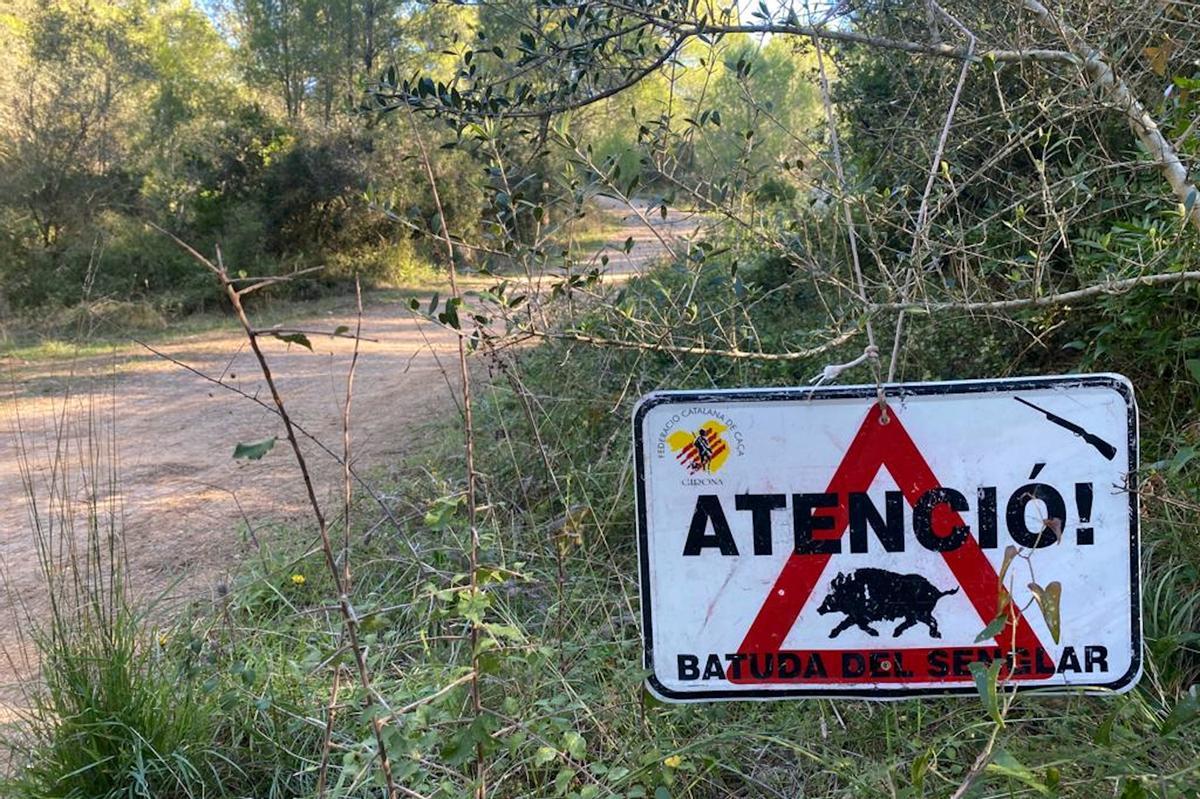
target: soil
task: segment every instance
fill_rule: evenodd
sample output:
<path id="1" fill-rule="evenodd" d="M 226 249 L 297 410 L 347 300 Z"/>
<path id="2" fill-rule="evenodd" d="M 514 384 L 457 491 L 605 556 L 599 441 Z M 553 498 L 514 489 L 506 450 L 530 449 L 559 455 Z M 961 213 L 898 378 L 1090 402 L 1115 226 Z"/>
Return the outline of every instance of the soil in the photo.
<path id="1" fill-rule="evenodd" d="M 231 319 L 228 328 L 156 345 L 162 356 L 131 343 L 102 356 L 3 364 L 7 379 L 0 393 L 0 560 L 6 589 L 0 593 L 0 646 L 8 657 L 0 660 L 0 722 L 25 704 L 23 689 L 38 672 L 27 638 L 27 620 L 45 616 L 45 590 L 30 521 L 25 476 L 32 478 L 33 494 L 43 506 L 55 451 L 70 445 L 61 462 L 71 467 L 71 495 L 78 500 L 89 490 L 80 479 L 80 455 L 96 437 L 112 443 L 120 458 L 115 498 L 128 552 L 128 573 L 135 600 L 158 599 L 156 607 L 169 609 L 219 591 L 251 546 L 248 528 L 261 533 L 279 522 L 300 521 L 309 506 L 278 415 L 224 387 L 232 387 L 270 404 L 270 395 L 242 335 Z M 420 429 L 457 412 L 457 337 L 437 326 L 414 318 L 403 300 L 367 296 L 362 341 L 352 404 L 353 462 L 360 471 L 401 461 L 420 445 Z M 267 338 L 263 345 L 292 417 L 309 432 L 336 452 L 341 452 L 341 406 L 353 342 L 347 339 L 310 334 L 313 350 Z M 608 271 L 619 279 L 641 271 L 664 254 L 663 242 L 641 222 L 648 217 L 667 242 L 692 230 L 694 218 L 672 212 L 665 220 L 644 204 L 637 213 L 603 200 L 599 203 L 620 226 L 613 234 Z M 337 509 L 341 488 L 341 465 L 304 441 L 321 501 Z M 293 323 L 288 327 L 326 331 L 356 324 L 352 306 Z M 260 460 L 234 460 L 234 445 L 279 436 L 278 444 Z M 167 360 L 167 356 L 220 381 L 219 385 Z M 637 245 L 627 254 L 622 246 L 629 236 Z"/>

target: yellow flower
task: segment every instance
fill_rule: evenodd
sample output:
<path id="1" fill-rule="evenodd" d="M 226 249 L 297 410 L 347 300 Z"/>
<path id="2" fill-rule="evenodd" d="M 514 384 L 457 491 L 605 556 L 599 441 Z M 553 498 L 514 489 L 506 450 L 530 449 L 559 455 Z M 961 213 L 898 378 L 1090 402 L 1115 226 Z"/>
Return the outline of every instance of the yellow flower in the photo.
<path id="1" fill-rule="evenodd" d="M 663 760 L 663 764 L 670 769 L 675 769 L 679 768 L 682 762 L 681 756 L 677 755 L 672 755 L 667 757 Z"/>
<path id="2" fill-rule="evenodd" d="M 305 584 L 306 580 L 305 575 L 297 573 L 291 576 L 291 580 L 294 585 L 301 586 Z"/>
<path id="3" fill-rule="evenodd" d="M 168 639 L 167 635 L 165 633 L 161 633 L 158 637 L 158 642 L 159 646 L 163 648 L 167 645 Z"/>

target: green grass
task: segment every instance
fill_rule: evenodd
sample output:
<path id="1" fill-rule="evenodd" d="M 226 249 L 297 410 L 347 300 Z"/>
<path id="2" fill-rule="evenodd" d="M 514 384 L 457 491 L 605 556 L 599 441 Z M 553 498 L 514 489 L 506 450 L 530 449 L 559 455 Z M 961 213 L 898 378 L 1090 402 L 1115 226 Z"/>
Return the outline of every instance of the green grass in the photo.
<path id="1" fill-rule="evenodd" d="M 659 387 L 799 383 L 819 367 L 817 363 L 761 364 L 710 359 L 681 363 L 669 355 L 558 344 L 527 351 L 519 360 L 522 394 L 505 379 L 493 380 L 477 402 L 484 513 L 480 525 L 484 591 L 473 595 L 467 587 L 460 432 L 450 424 L 436 447 L 394 474 L 390 493 L 410 512 L 403 533 L 378 536 L 355 556 L 360 612 L 368 619 L 373 667 L 381 693 L 393 707 L 439 696 L 389 728 L 390 747 L 406 786 L 427 797 L 469 795 L 475 746 L 482 747 L 494 796 L 723 797 L 727 796 L 948 797 L 956 790 L 995 728 L 980 701 L 968 699 L 917 700 L 879 705 L 819 700 L 793 703 L 663 706 L 642 692 L 627 418 L 637 393 Z M 970 796 L 1186 796 L 1200 786 L 1200 746 L 1188 688 L 1199 676 L 1196 640 L 1198 554 L 1188 535 L 1196 523 L 1168 503 L 1146 503 L 1148 676 L 1140 689 L 1121 698 L 1017 698 L 996 741 L 996 766 L 983 774 Z M 239 623 L 257 631 L 239 643 L 271 674 L 285 674 L 290 661 L 317 662 L 334 647 L 336 622 L 310 614 L 330 586 L 311 580 L 300 597 L 289 586 L 289 570 L 320 571 L 312 562 L 264 573 L 250 596 L 235 591 Z M 1023 371 L 1066 371 L 1078 355 L 1067 349 L 1039 350 L 1017 358 L 1021 338 L 1011 328 L 966 320 L 916 321 L 915 335 L 946 358 L 909 358 L 910 377 L 919 379 Z M 803 289 L 782 306 L 757 305 L 750 314 L 770 347 L 800 346 L 820 319 Z M 335 726 L 344 787 L 369 772 L 371 748 L 362 719 L 355 717 Z M 471 667 L 465 627 L 470 619 L 482 620 L 483 717 L 474 720 L 465 686 L 437 694 Z M 676 327 L 679 336 L 712 336 L 706 313 L 727 314 L 733 289 L 716 267 L 702 277 L 704 303 L 693 322 Z M 623 300 L 644 316 L 678 290 L 687 273 L 667 269 L 629 286 Z M 622 333 L 620 314 L 600 310 L 576 321 L 597 334 Z M 1194 473 L 1172 476 L 1162 495 L 1176 500 L 1196 490 Z M 1157 432 L 1146 444 L 1148 455 L 1176 446 Z M 328 674 L 305 683 L 326 697 Z M 421 558 L 416 560 L 403 542 L 417 542 Z M 626 386 L 631 374 L 639 380 L 638 392 Z M 1180 409 L 1151 408 L 1162 417 Z"/>
<path id="2" fill-rule="evenodd" d="M 216 711 L 174 658 L 167 657 L 146 616 L 129 601 L 119 506 L 114 491 L 117 485 L 116 460 L 103 433 L 109 424 L 92 413 L 82 419 L 64 418 L 59 442 L 73 442 L 48 455 L 18 453 L 48 607 L 45 614 L 26 619 L 22 629 L 33 641 L 41 658 L 42 684 L 30 694 L 24 720 L 6 743 L 22 766 L 3 783 L 4 795 L 32 799 L 91 797 L 99 799 L 212 796 L 232 765 L 218 752 Z"/>

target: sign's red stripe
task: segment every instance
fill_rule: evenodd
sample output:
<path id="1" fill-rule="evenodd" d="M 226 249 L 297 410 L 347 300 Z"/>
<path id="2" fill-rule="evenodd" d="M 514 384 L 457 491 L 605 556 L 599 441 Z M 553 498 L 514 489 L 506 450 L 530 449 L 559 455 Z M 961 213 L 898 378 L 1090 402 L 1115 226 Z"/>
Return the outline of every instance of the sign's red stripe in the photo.
<path id="1" fill-rule="evenodd" d="M 1008 593 L 1000 584 L 997 573 L 980 547 L 974 535 L 970 535 L 960 547 L 942 554 L 947 564 L 985 624 L 990 623 L 999 613 L 1001 598 Z M 891 423 L 883 426 L 883 459 L 909 504 L 915 504 L 926 491 L 941 485 L 894 413 Z M 995 640 L 1000 646 L 1025 647 L 1031 651 L 1041 644 L 1023 615 L 1016 614 L 1002 630 Z M 934 510 L 932 521 L 934 531 L 942 531 L 967 524 L 960 515 L 945 505 L 939 505 Z"/>

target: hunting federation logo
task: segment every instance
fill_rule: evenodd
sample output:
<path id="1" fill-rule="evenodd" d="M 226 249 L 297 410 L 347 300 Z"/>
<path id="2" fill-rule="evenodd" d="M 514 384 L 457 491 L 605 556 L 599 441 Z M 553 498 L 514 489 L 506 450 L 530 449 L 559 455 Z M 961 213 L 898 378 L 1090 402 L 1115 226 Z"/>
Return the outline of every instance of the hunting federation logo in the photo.
<path id="1" fill-rule="evenodd" d="M 742 456 L 745 448 L 743 437 L 735 421 L 718 408 L 696 406 L 682 409 L 676 413 L 664 424 L 657 437 L 656 450 L 659 460 L 672 456 L 683 471 L 682 485 L 720 485 L 722 481 L 714 476 L 726 465 L 731 456 Z"/>

